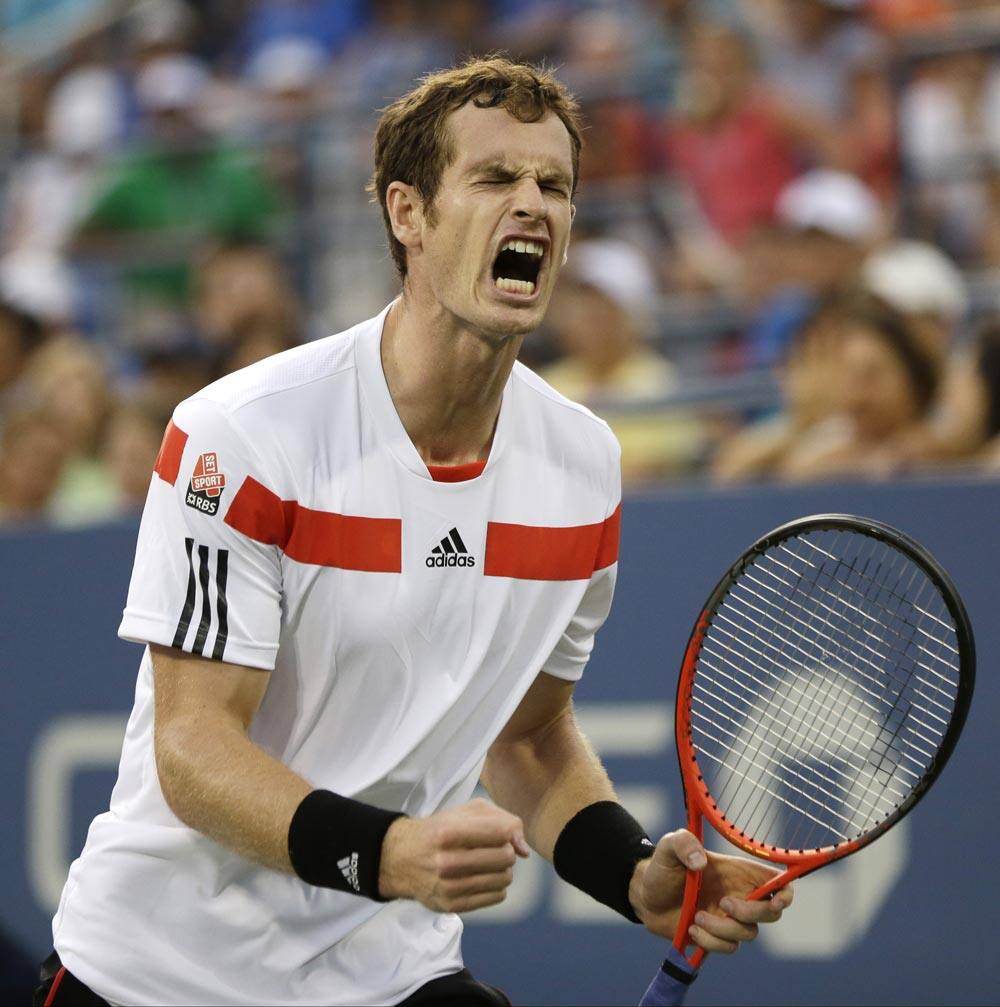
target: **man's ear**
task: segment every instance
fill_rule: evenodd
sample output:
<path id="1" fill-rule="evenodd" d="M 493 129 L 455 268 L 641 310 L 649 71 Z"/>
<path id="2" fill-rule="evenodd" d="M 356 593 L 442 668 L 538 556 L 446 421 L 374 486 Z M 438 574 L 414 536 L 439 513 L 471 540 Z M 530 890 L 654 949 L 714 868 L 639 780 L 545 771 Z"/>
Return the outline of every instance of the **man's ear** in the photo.
<path id="1" fill-rule="evenodd" d="M 415 250 L 420 248 L 423 219 L 423 201 L 415 187 L 398 181 L 394 181 L 389 184 L 386 194 L 386 207 L 393 235 L 406 249 Z"/>

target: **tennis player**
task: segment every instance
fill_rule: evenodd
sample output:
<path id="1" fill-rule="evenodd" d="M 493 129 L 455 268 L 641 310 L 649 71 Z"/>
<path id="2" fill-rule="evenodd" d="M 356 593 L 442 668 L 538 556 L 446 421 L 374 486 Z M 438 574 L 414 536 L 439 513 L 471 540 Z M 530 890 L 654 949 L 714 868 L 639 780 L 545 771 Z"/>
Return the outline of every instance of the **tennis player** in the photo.
<path id="1" fill-rule="evenodd" d="M 617 567 L 620 508 L 619 450 L 608 426 L 515 362 L 522 339 L 540 324 L 568 246 L 579 160 L 580 129 L 573 99 L 548 72 L 490 58 L 432 75 L 384 112 L 377 130 L 373 190 L 383 211 L 403 293 L 377 317 L 224 378 L 179 405 L 165 435 L 145 508 L 120 636 L 147 644 L 109 812 L 96 818 L 64 889 L 41 997 L 46 1004 L 505 1004 L 507 997 L 462 969 L 460 914 L 502 902 L 518 858 L 536 851 L 570 882 L 657 935 L 673 936 L 687 867 L 705 868 L 704 905 L 689 940 L 713 952 L 731 952 L 791 902 L 790 890 L 761 905 L 740 898 L 772 874 L 765 864 L 706 853 L 690 833 L 678 830 L 654 844 L 623 806 L 573 717 L 571 698 L 610 606 Z M 494 801 L 469 800 L 480 778 Z"/>

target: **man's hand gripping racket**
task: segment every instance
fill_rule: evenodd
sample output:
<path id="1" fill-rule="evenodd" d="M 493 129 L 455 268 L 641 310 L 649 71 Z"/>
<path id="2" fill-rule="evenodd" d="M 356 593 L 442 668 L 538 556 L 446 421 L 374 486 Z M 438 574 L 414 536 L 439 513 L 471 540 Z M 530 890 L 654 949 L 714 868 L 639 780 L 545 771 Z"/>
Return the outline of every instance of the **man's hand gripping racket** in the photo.
<path id="1" fill-rule="evenodd" d="M 746 904 L 773 898 L 775 916 L 785 904 L 784 888 L 793 880 L 863 848 L 899 821 L 931 786 L 953 751 L 967 714 L 974 686 L 975 656 L 972 631 L 964 606 L 950 578 L 925 549 L 898 531 L 876 521 L 844 515 L 821 515 L 792 521 L 763 537 L 742 555 L 713 590 L 688 642 L 678 684 L 675 720 L 677 750 L 688 813 L 688 831 L 663 838 L 655 856 L 637 867 L 633 902 L 651 899 L 653 889 L 663 890 L 664 914 L 672 903 L 677 922 L 669 955 L 640 1002 L 645 1007 L 679 1004 L 705 956 L 703 946 L 687 957 L 697 913 L 733 912 L 728 927 L 749 926 Z M 686 871 L 681 909 L 676 910 L 678 867 L 699 851 L 706 817 L 714 829 L 740 849 L 775 866 L 764 878 L 754 862 L 711 853 L 707 868 Z M 700 945 L 720 940 L 703 926 L 693 931 Z M 714 930 L 727 932 L 707 916 L 697 916 Z M 735 903 L 719 893 L 745 892 Z"/>

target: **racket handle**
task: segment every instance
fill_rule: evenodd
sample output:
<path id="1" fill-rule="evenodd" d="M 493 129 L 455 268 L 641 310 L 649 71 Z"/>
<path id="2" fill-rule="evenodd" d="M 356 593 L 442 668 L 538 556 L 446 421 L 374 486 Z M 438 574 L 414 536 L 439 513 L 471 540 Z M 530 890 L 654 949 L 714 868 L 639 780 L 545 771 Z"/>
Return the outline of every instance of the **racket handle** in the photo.
<path id="1" fill-rule="evenodd" d="M 640 1007 L 679 1007 L 685 999 L 687 991 L 697 974 L 697 965 L 687 959 L 682 952 L 671 946 L 664 962 L 640 1001 Z M 702 948 L 698 950 L 693 958 L 699 958 L 698 952 L 703 956 Z"/>

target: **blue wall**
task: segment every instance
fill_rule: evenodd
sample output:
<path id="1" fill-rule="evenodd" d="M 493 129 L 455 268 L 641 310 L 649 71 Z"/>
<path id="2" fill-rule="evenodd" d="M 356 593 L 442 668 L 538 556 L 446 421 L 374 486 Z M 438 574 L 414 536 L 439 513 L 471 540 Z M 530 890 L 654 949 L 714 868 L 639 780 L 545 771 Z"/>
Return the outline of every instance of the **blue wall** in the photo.
<path id="1" fill-rule="evenodd" d="M 689 999 L 692 1004 L 995 1003 L 1000 984 L 1000 957 L 995 952 L 998 889 L 992 841 L 975 838 L 1000 832 L 995 765 L 1000 692 L 993 664 L 1000 641 L 1000 537 L 996 532 L 1000 483 L 967 481 L 778 490 L 751 489 L 707 495 L 697 490 L 630 498 L 624 509 L 622 562 L 616 606 L 578 693 L 582 715 L 626 801 L 655 830 L 684 823 L 669 726 L 677 665 L 698 607 L 727 564 L 754 538 L 787 519 L 819 511 L 855 512 L 886 520 L 924 542 L 952 574 L 970 609 L 980 657 L 976 696 L 966 731 L 940 783 L 902 826 L 859 855 L 799 883 L 797 905 L 786 921 L 732 959 L 710 959 Z M 0 801 L 0 923 L 40 958 L 48 951 L 50 908 L 66 864 L 81 846 L 90 816 L 106 807 L 121 727 L 130 705 L 139 650 L 114 636 L 130 572 L 135 530 L 131 524 L 81 532 L 28 532 L 0 537 L 0 650 L 4 692 Z M 482 977 L 506 987 L 516 1003 L 635 1004 L 658 962 L 657 941 L 637 927 L 619 922 L 554 879 L 545 864 L 522 864 L 510 898 L 497 912 L 467 917 L 466 962 Z"/>

